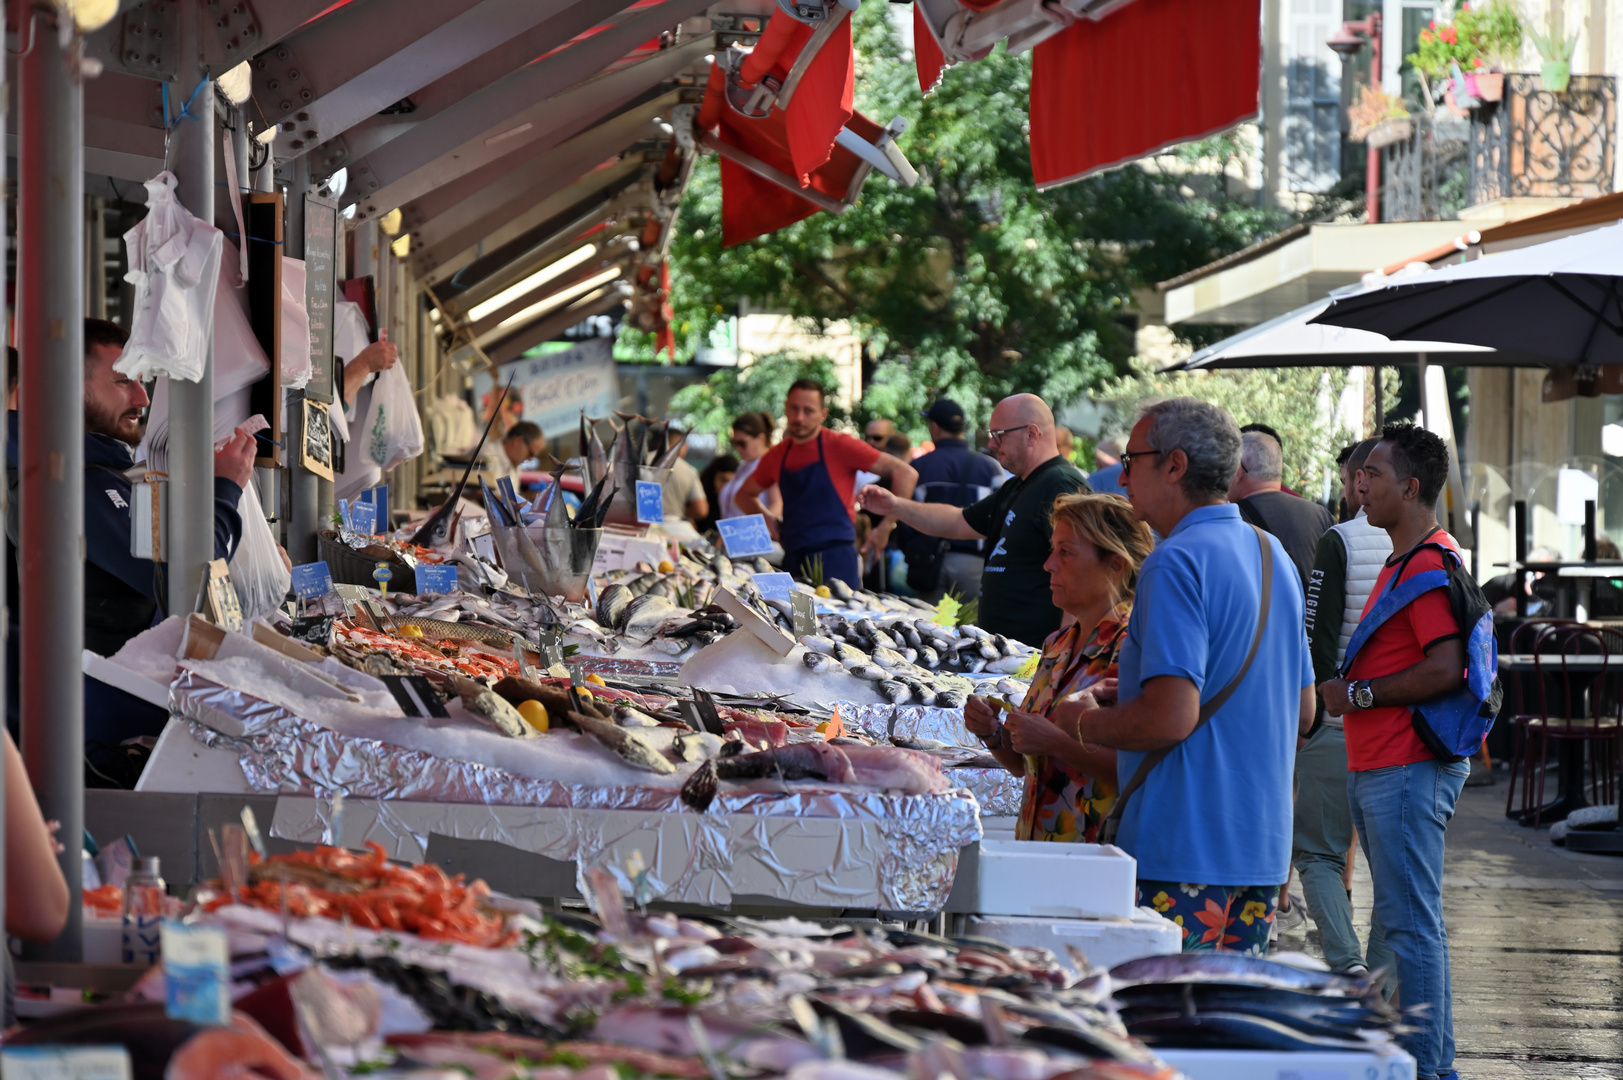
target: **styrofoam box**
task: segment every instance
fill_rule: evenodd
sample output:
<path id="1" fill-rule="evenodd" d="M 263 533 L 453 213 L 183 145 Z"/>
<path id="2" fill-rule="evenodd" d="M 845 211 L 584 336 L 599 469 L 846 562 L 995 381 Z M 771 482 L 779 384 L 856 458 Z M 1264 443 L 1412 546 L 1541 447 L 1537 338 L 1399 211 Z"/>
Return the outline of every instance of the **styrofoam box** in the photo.
<path id="1" fill-rule="evenodd" d="M 1076 919 L 1131 919 L 1135 908 L 1136 861 L 1118 847 L 1108 845 L 987 839 L 963 851 L 958 876 L 973 873 L 973 893 L 948 909 L 979 914 L 1022 916 L 1048 916 Z"/>
<path id="2" fill-rule="evenodd" d="M 123 923 L 120 917 L 98 917 L 86 909 L 82 923 L 83 962 L 89 964 L 121 964 Z"/>
<path id="3" fill-rule="evenodd" d="M 1009 916 L 970 916 L 965 931 L 972 936 L 989 938 L 1012 946 L 1045 948 L 1054 953 L 1062 965 L 1074 972 L 1077 968 L 1066 946 L 1071 946 L 1081 952 L 1095 968 L 1109 968 L 1142 956 L 1174 954 L 1181 950 L 1182 929 L 1150 908 L 1140 907 L 1127 920 L 1064 919 Z"/>
<path id="4" fill-rule="evenodd" d="M 1393 1048 L 1380 1053 L 1334 1052 L 1283 1052 L 1236 1050 L 1185 1050 L 1158 1048 L 1156 1054 L 1191 1080 L 1416 1080 L 1417 1061 L 1405 1051 Z"/>

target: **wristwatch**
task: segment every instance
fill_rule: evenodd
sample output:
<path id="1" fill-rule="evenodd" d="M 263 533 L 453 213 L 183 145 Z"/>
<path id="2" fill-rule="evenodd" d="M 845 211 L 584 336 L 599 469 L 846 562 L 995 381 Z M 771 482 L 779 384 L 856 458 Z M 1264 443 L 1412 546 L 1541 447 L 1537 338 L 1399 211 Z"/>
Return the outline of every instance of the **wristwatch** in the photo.
<path id="1" fill-rule="evenodd" d="M 1365 679 L 1352 682 L 1348 684 L 1348 695 L 1349 703 L 1359 710 L 1367 710 L 1374 707 L 1375 700 L 1370 679 Z"/>

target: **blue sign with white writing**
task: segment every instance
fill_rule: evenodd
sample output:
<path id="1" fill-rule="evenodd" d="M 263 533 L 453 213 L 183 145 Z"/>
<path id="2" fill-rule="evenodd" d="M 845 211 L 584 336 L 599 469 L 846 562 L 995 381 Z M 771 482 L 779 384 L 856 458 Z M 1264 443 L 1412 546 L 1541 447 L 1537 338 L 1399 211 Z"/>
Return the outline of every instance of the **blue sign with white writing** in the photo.
<path id="1" fill-rule="evenodd" d="M 343 527 L 348 530 L 353 531 L 353 522 L 351 513 L 349 500 L 345 499 L 338 499 L 338 508 Z"/>
<path id="2" fill-rule="evenodd" d="M 718 520 L 716 524 L 729 558 L 736 558 L 769 554 L 774 547 L 763 516 L 758 513 L 737 518 Z"/>
<path id="3" fill-rule="evenodd" d="M 637 522 L 644 524 L 662 523 L 664 519 L 662 486 L 656 482 L 638 480 L 636 486 Z"/>
<path id="4" fill-rule="evenodd" d="M 764 599 L 790 601 L 793 588 L 793 578 L 789 573 L 779 573 L 755 574 L 751 580 L 757 590 Z"/>
<path id="5" fill-rule="evenodd" d="M 376 519 L 377 507 L 369 502 L 355 501 L 350 508 L 350 512 L 353 525 L 353 531 L 363 536 L 372 536 L 376 531 Z"/>
<path id="6" fill-rule="evenodd" d="M 333 591 L 333 583 L 329 568 L 324 560 L 292 567 L 291 576 L 292 589 L 300 599 L 311 599 Z"/>
<path id="7" fill-rule="evenodd" d="M 456 566 L 448 564 L 432 565 L 424 564 L 416 568 L 416 582 L 418 595 L 442 594 L 454 591 L 457 587 L 458 576 Z"/>
<path id="8" fill-rule="evenodd" d="M 388 531 L 389 525 L 389 514 L 388 485 L 379 485 L 373 488 L 360 492 L 357 497 L 357 503 L 366 503 L 374 506 L 374 527 L 370 532 Z"/>

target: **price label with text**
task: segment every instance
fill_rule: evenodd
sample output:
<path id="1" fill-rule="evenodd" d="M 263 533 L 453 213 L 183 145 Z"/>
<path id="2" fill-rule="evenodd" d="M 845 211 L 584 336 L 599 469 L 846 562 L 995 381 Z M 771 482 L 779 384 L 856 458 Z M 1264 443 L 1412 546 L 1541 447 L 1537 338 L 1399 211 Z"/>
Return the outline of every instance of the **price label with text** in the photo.
<path id="1" fill-rule="evenodd" d="M 457 567 L 449 564 L 431 565 L 424 564 L 415 569 L 418 595 L 443 594 L 456 591 L 458 579 Z"/>
<path id="2" fill-rule="evenodd" d="M 637 521 L 642 524 L 662 523 L 664 519 L 663 506 L 663 491 L 660 483 L 638 480 L 636 484 Z"/>
<path id="3" fill-rule="evenodd" d="M 353 532 L 363 536 L 372 536 L 376 533 L 377 508 L 374 504 L 358 501 L 351 504 L 350 511 L 353 524 Z"/>
<path id="4" fill-rule="evenodd" d="M 763 516 L 756 514 L 737 518 L 718 520 L 716 524 L 729 557 L 734 559 L 744 557 L 769 554 L 774 546 Z"/>
<path id="5" fill-rule="evenodd" d="M 334 587 L 330 571 L 325 560 L 293 567 L 291 572 L 292 588 L 298 598 L 307 600 L 333 591 Z"/>
<path id="6" fill-rule="evenodd" d="M 755 574 L 751 580 L 757 590 L 764 599 L 790 602 L 793 589 L 793 578 L 789 573 Z"/>

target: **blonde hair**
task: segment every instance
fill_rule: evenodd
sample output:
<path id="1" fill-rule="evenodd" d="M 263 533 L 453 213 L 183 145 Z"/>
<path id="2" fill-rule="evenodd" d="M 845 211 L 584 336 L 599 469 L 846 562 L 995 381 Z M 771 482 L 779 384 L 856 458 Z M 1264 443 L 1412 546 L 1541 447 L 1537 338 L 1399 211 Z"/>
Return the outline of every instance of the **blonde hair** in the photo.
<path id="1" fill-rule="evenodd" d="M 1101 562 L 1108 562 L 1111 556 L 1120 556 L 1127 565 L 1125 597 L 1133 594 L 1139 569 L 1153 548 L 1153 534 L 1147 525 L 1136 518 L 1128 500 L 1118 495 L 1094 493 L 1061 495 L 1056 499 L 1051 512 L 1051 526 L 1067 523 L 1080 539 L 1094 546 Z"/>

